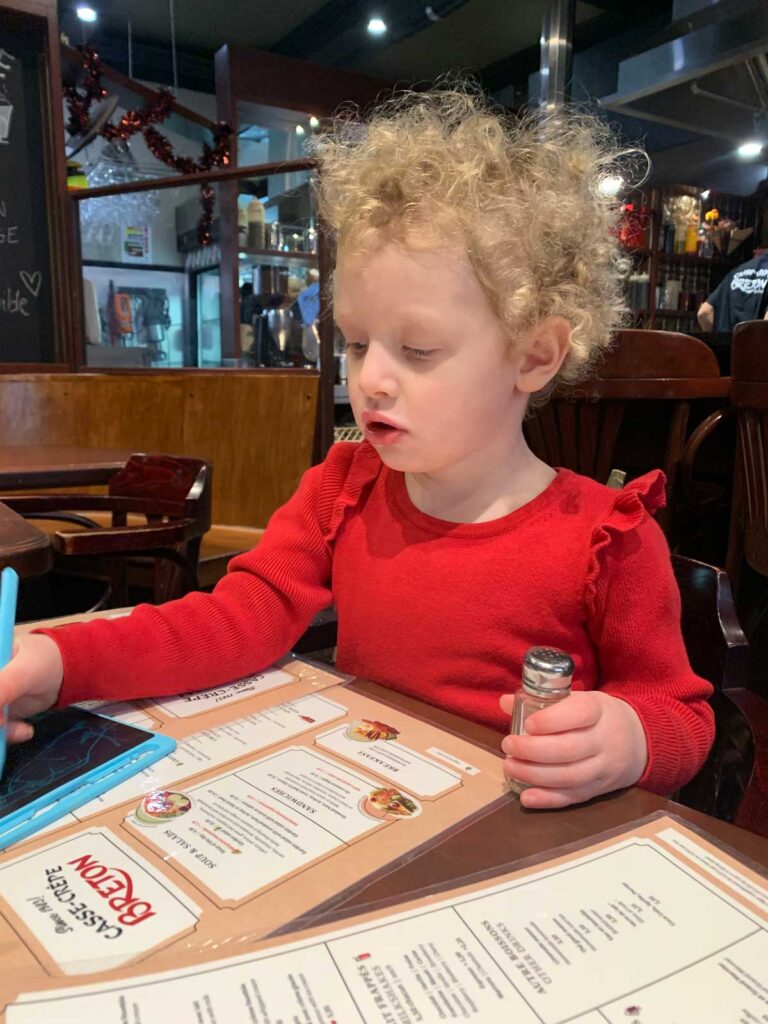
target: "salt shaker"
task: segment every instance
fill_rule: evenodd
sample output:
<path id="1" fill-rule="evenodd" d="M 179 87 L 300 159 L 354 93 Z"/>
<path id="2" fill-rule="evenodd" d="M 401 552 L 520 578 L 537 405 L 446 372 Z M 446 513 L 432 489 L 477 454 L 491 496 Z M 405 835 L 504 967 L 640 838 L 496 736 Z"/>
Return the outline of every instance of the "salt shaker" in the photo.
<path id="1" fill-rule="evenodd" d="M 551 706 L 570 695 L 572 678 L 575 666 L 572 658 L 566 653 L 558 649 L 543 647 L 535 647 L 528 650 L 523 660 L 523 668 L 521 686 L 514 696 L 510 730 L 511 735 L 525 734 L 525 723 L 528 717 L 535 712 Z M 531 785 L 514 779 L 508 779 L 510 788 L 519 793 Z"/>

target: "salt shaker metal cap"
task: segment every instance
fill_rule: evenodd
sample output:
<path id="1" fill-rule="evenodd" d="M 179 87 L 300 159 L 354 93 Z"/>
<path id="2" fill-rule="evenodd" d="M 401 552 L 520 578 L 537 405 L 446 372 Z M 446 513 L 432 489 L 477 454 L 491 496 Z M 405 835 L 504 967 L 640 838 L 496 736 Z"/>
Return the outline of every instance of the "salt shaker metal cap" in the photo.
<path id="1" fill-rule="evenodd" d="M 533 647 L 527 652 L 523 661 L 523 684 L 527 690 L 547 694 L 570 689 L 572 679 L 575 669 L 574 660 L 565 652 L 554 648 L 542 647 Z"/>

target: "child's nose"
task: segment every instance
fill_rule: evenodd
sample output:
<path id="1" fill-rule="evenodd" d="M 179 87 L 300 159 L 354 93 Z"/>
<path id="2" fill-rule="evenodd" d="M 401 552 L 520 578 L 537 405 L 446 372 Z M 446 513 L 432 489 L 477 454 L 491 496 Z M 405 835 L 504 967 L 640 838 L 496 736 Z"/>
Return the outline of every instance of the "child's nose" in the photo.
<path id="1" fill-rule="evenodd" d="M 398 386 L 394 367 L 386 351 L 381 346 L 370 344 L 359 365 L 358 385 L 367 397 L 386 396 L 392 396 L 397 392 Z"/>

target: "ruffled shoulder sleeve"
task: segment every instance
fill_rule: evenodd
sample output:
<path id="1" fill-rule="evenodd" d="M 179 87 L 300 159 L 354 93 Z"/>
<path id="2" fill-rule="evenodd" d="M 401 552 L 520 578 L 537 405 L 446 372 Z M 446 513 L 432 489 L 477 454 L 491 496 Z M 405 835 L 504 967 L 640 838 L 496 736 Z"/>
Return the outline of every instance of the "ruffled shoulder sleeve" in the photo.
<path id="1" fill-rule="evenodd" d="M 378 478 L 383 464 L 375 449 L 367 441 L 357 442 L 339 442 L 333 445 L 323 466 L 318 509 L 320 527 L 327 544 L 334 541 L 347 512 L 357 504 L 364 491 Z"/>
<path id="2" fill-rule="evenodd" d="M 590 615 L 596 611 L 600 578 L 604 574 L 611 551 L 619 551 L 623 538 L 634 531 L 666 504 L 666 479 L 664 473 L 658 470 L 646 474 L 632 481 L 621 490 L 615 491 L 615 496 L 603 519 L 594 529 L 592 533 L 585 591 L 585 597 Z"/>

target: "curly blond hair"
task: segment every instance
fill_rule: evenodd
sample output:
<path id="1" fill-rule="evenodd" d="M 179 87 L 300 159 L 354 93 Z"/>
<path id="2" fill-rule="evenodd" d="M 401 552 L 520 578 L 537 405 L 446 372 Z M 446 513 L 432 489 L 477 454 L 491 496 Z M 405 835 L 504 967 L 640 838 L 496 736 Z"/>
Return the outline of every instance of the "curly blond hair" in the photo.
<path id="1" fill-rule="evenodd" d="M 613 174 L 627 151 L 618 149 L 610 129 L 593 117 L 571 114 L 517 117 L 495 109 L 472 83 L 439 87 L 425 93 L 403 92 L 377 106 L 366 118 L 351 110 L 338 116 L 330 132 L 319 139 L 315 148 L 319 164 L 319 209 L 341 246 L 365 245 L 371 233 L 384 231 L 401 242 L 425 230 L 455 238 L 458 234 L 478 279 L 511 339 L 545 316 L 563 316 L 572 325 L 570 351 L 556 380 L 572 383 L 586 375 L 596 355 L 607 347 L 626 314 L 621 275 L 626 271 L 615 233 L 619 202 L 602 194 L 599 183 Z"/>

